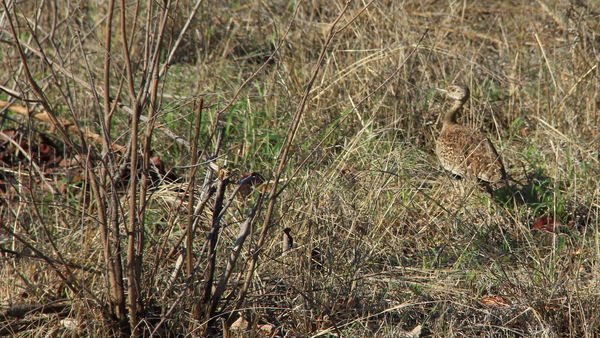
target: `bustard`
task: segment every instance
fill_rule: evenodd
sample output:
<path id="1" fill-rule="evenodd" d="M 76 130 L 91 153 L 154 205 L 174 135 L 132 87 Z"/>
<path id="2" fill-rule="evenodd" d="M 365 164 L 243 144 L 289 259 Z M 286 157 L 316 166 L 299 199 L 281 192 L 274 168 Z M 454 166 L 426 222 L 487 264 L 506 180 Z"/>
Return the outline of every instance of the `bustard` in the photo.
<path id="1" fill-rule="evenodd" d="M 499 155 L 489 139 L 482 133 L 457 123 L 457 115 L 470 96 L 469 88 L 463 84 L 453 84 L 444 89 L 440 89 L 448 99 L 454 100 L 451 108 L 447 111 L 443 121 L 441 132 L 436 143 L 436 154 L 445 170 L 468 180 L 474 181 L 478 179 L 487 182 L 506 186 L 506 171 Z"/>

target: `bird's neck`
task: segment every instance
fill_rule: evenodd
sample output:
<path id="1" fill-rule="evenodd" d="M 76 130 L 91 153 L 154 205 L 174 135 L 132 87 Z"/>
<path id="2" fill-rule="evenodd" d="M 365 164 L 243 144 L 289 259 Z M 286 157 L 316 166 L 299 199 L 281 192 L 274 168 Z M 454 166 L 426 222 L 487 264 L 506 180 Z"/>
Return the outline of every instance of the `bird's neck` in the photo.
<path id="1" fill-rule="evenodd" d="M 455 101 L 451 108 L 449 109 L 444 118 L 444 125 L 452 124 L 456 124 L 457 122 L 457 116 L 459 111 L 460 111 L 464 104 L 464 102 L 460 101 Z"/>

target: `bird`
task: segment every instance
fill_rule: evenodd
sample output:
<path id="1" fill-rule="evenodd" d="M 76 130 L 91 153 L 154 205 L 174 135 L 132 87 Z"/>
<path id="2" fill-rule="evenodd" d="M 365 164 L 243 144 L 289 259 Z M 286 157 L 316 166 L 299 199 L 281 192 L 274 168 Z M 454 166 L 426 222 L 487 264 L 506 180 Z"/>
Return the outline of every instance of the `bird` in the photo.
<path id="1" fill-rule="evenodd" d="M 451 107 L 446 113 L 443 120 L 441 132 L 436 142 L 436 154 L 444 169 L 458 176 L 471 181 L 481 181 L 507 187 L 507 174 L 501 158 L 489 139 L 481 132 L 457 123 L 457 116 L 470 96 L 470 89 L 464 84 L 458 83 L 439 90 L 444 93 L 447 98 L 454 101 Z"/>

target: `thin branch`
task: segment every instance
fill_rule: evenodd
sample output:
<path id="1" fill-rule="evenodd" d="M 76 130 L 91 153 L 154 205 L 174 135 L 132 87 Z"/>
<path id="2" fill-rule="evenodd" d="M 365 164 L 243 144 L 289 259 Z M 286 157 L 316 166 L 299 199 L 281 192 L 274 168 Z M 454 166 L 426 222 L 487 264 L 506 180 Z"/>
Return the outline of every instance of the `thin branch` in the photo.
<path id="1" fill-rule="evenodd" d="M 239 232 L 227 263 L 225 270 L 221 276 L 214 293 L 210 311 L 210 318 L 213 318 L 216 312 L 217 306 L 232 273 L 241 252 L 241 249 L 248 235 L 260 207 L 261 207 L 263 195 L 260 193 L 251 211 L 248 215 L 245 221 L 240 228 Z M 238 184 L 238 188 L 242 186 L 242 183 Z M 236 191 L 232 195 L 233 198 Z M 253 178 L 250 175 L 249 178 Z"/>
<path id="2" fill-rule="evenodd" d="M 186 248 L 187 251 L 186 256 L 186 263 L 188 270 L 188 275 L 191 275 L 193 268 L 192 246 L 194 235 L 194 202 L 195 180 L 195 175 L 198 167 L 194 166 L 191 171 L 190 175 L 190 179 L 187 190 L 188 200 L 188 222 L 186 231 L 187 235 Z M 197 145 L 199 141 L 199 135 L 201 126 L 203 105 L 203 100 L 201 99 L 198 106 L 196 120 L 196 124 L 194 130 L 193 148 L 191 154 L 191 163 L 193 164 L 197 162 Z"/>

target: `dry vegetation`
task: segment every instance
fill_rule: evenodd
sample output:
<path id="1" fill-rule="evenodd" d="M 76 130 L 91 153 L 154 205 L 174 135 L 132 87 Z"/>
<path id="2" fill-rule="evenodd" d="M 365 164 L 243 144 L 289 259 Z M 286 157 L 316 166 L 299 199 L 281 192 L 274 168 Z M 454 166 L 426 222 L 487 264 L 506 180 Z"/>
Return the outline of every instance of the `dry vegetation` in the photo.
<path id="1" fill-rule="evenodd" d="M 103 0 L 65 1 L 2 0 L 0 11 L 0 98 L 2 102 L 0 232 L 0 335 L 46 337 L 133 336 L 410 337 L 596 337 L 600 335 L 600 268 L 599 203 L 600 5 L 594 1 L 419 1 L 201 1 L 175 1 L 116 1 Z M 433 151 L 445 102 L 434 89 L 454 82 L 468 83 L 473 94 L 461 122 L 485 131 L 502 155 L 518 198 L 487 191 L 443 173 Z M 294 246 L 283 255 L 285 228 L 291 229 Z"/>

